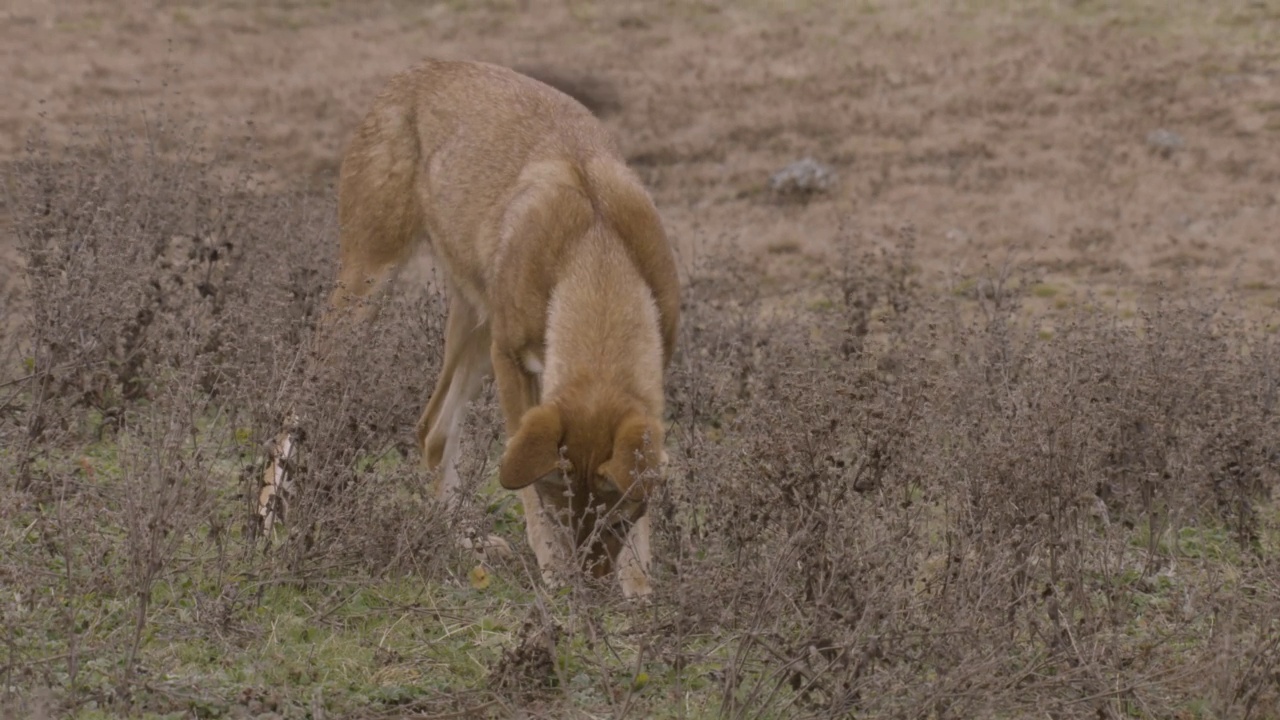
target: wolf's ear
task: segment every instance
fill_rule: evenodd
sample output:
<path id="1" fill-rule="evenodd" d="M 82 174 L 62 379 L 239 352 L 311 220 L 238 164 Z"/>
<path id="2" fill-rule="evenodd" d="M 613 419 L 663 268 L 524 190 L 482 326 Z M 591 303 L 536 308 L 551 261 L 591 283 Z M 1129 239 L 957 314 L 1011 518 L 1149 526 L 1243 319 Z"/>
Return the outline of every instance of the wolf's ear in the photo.
<path id="1" fill-rule="evenodd" d="M 560 413 L 554 405 L 544 404 L 530 409 L 523 415 L 518 432 L 509 440 L 500 464 L 499 479 L 503 488 L 510 490 L 521 489 L 556 471 L 568 471 L 567 463 L 562 465 L 559 451 L 563 435 Z"/>
<path id="2" fill-rule="evenodd" d="M 646 472 L 660 470 L 665 458 L 663 428 L 660 422 L 633 412 L 625 418 L 615 431 L 612 456 L 598 468 L 596 475 L 592 480 L 597 492 L 625 494 Z M 647 496 L 647 491 L 640 494 L 640 498 Z"/>

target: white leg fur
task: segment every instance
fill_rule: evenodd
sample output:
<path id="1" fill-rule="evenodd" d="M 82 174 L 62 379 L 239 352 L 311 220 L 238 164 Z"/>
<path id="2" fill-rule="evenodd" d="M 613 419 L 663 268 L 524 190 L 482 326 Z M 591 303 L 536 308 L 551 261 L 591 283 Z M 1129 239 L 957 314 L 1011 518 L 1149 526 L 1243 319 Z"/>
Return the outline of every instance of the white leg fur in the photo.
<path id="1" fill-rule="evenodd" d="M 531 485 L 518 491 L 524 511 L 527 539 L 535 554 L 544 583 L 550 590 L 560 586 L 559 573 L 565 570 L 564 564 L 569 556 L 563 534 L 552 519 L 543 510 L 543 506 L 535 488 Z"/>
<path id="2" fill-rule="evenodd" d="M 444 448 L 439 469 L 441 475 L 436 490 L 437 498 L 449 504 L 461 503 L 461 480 L 457 468 L 460 449 L 460 431 L 463 418 L 469 404 L 479 396 L 484 380 L 491 372 L 491 362 L 486 343 L 478 341 L 488 337 L 485 333 L 468 337 L 464 353 L 450 381 L 439 413 L 427 436 L 424 448 L 443 434 Z M 499 554 L 510 554 L 511 550 L 508 542 L 495 535 L 474 539 L 465 530 L 457 542 L 464 548 L 481 552 L 494 550 Z"/>
<path id="3" fill-rule="evenodd" d="M 484 380 L 491 371 L 489 356 L 486 352 L 481 360 L 460 367 L 455 375 L 442 412 L 441 421 L 447 429 L 446 442 L 442 460 L 443 471 L 439 496 L 453 502 L 460 501 L 461 480 L 457 468 L 457 460 L 459 455 L 461 422 L 468 405 L 479 395 Z M 489 550 L 508 555 L 512 553 L 510 545 L 499 536 L 490 535 L 477 541 L 465 536 L 460 541 L 464 548 L 482 551 Z M 459 386 L 462 390 L 455 396 L 453 390 Z"/>
<path id="4" fill-rule="evenodd" d="M 652 593 L 652 587 L 650 574 L 652 561 L 650 516 L 647 512 L 635 522 L 629 532 L 627 540 L 619 555 L 617 573 L 624 596 L 628 598 L 648 596 Z M 670 459 L 665 447 L 659 449 L 661 473 L 665 476 Z"/>
<path id="5" fill-rule="evenodd" d="M 647 512 L 633 524 L 628 534 L 627 540 L 619 555 L 617 572 L 624 596 L 628 598 L 646 596 L 652 593 L 649 575 L 651 565 L 650 522 L 649 514 Z"/>
<path id="6" fill-rule="evenodd" d="M 442 460 L 442 477 L 437 492 L 439 499 L 452 500 L 459 490 L 461 483 L 457 468 L 460 445 L 460 428 L 467 406 L 480 394 L 484 379 L 491 370 L 487 353 L 479 357 L 472 357 L 459 366 L 448 389 L 437 425 L 445 434 L 445 447 Z"/>

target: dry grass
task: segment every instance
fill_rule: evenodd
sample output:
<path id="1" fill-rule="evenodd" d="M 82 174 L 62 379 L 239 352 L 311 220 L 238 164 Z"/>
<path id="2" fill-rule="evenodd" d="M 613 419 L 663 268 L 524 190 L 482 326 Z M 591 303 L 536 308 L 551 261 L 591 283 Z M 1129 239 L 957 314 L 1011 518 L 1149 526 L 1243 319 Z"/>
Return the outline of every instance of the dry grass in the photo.
<path id="1" fill-rule="evenodd" d="M 463 472 L 481 500 L 454 516 L 427 499 L 411 431 L 440 357 L 441 297 L 407 284 L 365 336 L 349 338 L 330 371 L 304 371 L 311 325 L 331 273 L 334 239 L 330 199 L 260 194 L 246 173 L 221 173 L 220 149 L 201 147 L 199 127 L 171 121 L 140 135 L 106 133 L 68 154 L 37 146 L 12 172 L 10 204 L 26 261 L 29 314 L 4 347 L 0 400 L 0 702 L 10 715 L 255 717 L 527 716 L 734 717 L 1268 717 L 1280 701 L 1280 516 L 1271 498 L 1279 467 L 1280 337 L 1238 319 L 1235 302 L 1171 291 L 1144 301 L 1129 320 L 1096 301 L 1057 309 L 1050 335 L 1020 301 L 1044 293 L 1009 266 L 935 288 L 916 272 L 910 227 L 877 234 L 850 229 L 837 238 L 845 263 L 807 288 L 820 302 L 779 303 L 712 242 L 690 265 L 682 338 L 669 386 L 671 483 L 654 507 L 659 589 L 652 607 L 629 607 L 613 592 L 582 584 L 551 595 L 540 588 L 512 498 L 491 480 L 500 437 L 490 393 L 471 418 Z M 270 544 L 252 532 L 256 465 L 286 406 L 301 408 L 306 441 L 287 529 Z M 507 536 L 519 557 L 483 565 L 446 542 L 451 525 L 464 519 Z"/>

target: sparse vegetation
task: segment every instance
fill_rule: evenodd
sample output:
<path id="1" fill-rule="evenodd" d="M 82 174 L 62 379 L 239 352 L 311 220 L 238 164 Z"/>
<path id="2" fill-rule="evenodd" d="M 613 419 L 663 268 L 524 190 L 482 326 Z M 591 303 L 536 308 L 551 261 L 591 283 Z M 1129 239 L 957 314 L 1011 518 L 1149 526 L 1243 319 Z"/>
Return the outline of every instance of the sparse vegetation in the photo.
<path id="1" fill-rule="evenodd" d="M 63 0 L 0 12 L 6 97 L 0 124 L 0 718 L 598 718 L 1275 718 L 1280 711 L 1279 320 L 1274 246 L 1280 90 L 1275 3 L 1063 0 L 924 2 L 338 2 L 315 0 L 168 4 Z M 330 367 L 307 369 L 314 319 L 337 255 L 333 187 L 343 142 L 385 76 L 426 53 L 519 66 L 572 92 L 604 117 L 654 196 L 681 249 L 687 300 L 669 399 L 671 482 L 654 509 L 658 594 L 646 607 L 586 581 L 552 593 L 541 587 L 516 500 L 493 480 L 502 439 L 492 393 L 484 394 L 466 428 L 462 477 L 478 490 L 474 504 L 449 510 L 428 499 L 412 430 L 439 363 L 443 301 L 433 288 L 408 277 L 376 326 L 340 345 Z M 300 410 L 304 441 L 285 525 L 260 538 L 252 511 L 263 448 L 290 407 Z M 826 192 L 788 198 L 769 193 L 769 174 L 805 156 L 830 165 L 841 180 Z M 456 524 L 505 537 L 516 557 L 482 559 L 453 545 Z M 172 98 L 189 103 L 201 124 L 182 120 Z"/>
<path id="2" fill-rule="evenodd" d="M 198 126 L 154 124 L 146 137 L 112 133 L 67 154 L 36 145 L 9 180 L 32 310 L 9 338 L 0 393 L 1 702 L 10 716 L 326 717 L 592 715 L 644 717 L 1267 717 L 1280 701 L 1280 514 L 1270 496 L 1280 470 L 1280 337 L 1240 320 L 1226 301 L 1182 291 L 1152 297 L 1121 327 L 1113 314 L 1056 307 L 1052 334 L 1019 304 L 1048 286 L 1021 287 L 1017 267 L 991 267 L 948 288 L 925 285 L 916 267 L 913 230 L 891 232 L 882 252 L 861 236 L 833 237 L 845 260 L 815 283 L 824 307 L 765 305 L 730 251 L 712 248 L 690 269 L 683 335 L 670 386 L 672 480 L 655 508 L 659 589 L 652 606 L 625 605 L 615 590 L 584 584 L 547 594 L 523 538 L 516 501 L 492 480 L 501 437 L 491 396 L 474 416 L 463 475 L 481 494 L 458 518 L 427 499 L 411 431 L 438 360 L 443 304 L 437 293 L 405 283 L 366 337 L 350 337 L 329 370 L 303 373 L 312 321 L 332 270 L 331 200 L 257 192 L 248 178 L 214 171 L 219 154 L 204 151 Z M 255 536 L 252 512 L 261 447 L 295 403 L 306 433 L 299 491 L 274 542 Z M 446 542 L 450 525 L 464 519 L 507 536 L 518 556 L 484 562 Z"/>

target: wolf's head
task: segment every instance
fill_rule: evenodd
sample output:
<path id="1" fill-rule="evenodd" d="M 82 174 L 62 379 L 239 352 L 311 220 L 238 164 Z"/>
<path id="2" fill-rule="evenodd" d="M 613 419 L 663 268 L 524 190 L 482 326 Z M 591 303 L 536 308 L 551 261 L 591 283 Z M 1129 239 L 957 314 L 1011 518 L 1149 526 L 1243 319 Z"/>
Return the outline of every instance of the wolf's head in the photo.
<path id="1" fill-rule="evenodd" d="M 648 499 L 662 480 L 661 470 L 666 461 L 662 422 L 635 408 L 608 403 L 547 402 L 533 408 L 523 416 L 518 432 L 509 441 L 499 470 L 502 487 L 513 490 L 534 485 L 547 510 L 571 531 L 583 569 L 600 579 L 613 571 L 633 524 L 647 512 Z"/>

